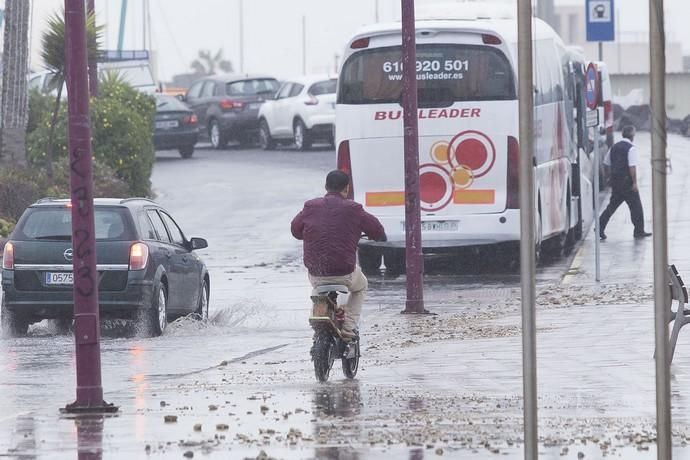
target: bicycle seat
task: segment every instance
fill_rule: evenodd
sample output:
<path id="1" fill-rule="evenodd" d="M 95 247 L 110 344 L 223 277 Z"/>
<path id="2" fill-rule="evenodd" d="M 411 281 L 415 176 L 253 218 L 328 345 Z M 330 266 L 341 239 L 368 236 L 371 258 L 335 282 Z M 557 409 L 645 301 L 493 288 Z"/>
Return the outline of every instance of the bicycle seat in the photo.
<path id="1" fill-rule="evenodd" d="M 318 286 L 314 288 L 314 293 L 318 295 L 324 295 L 333 292 L 337 292 L 345 294 L 349 292 L 347 286 L 341 285 L 321 285 L 323 286 Z"/>

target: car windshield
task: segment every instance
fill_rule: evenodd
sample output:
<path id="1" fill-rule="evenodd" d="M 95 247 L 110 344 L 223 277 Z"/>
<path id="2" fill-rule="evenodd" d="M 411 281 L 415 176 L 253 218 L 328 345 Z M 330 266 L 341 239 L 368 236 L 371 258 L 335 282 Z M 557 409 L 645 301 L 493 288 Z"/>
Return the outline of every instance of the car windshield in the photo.
<path id="1" fill-rule="evenodd" d="M 263 95 L 268 96 L 273 95 L 277 90 L 280 84 L 274 79 L 250 79 L 246 80 L 231 82 L 226 84 L 226 94 L 229 96 L 252 96 Z"/>
<path id="2" fill-rule="evenodd" d="M 177 98 L 172 96 L 158 95 L 156 98 L 156 108 L 158 112 L 173 111 L 187 111 L 189 110 L 185 104 Z"/>
<path id="3" fill-rule="evenodd" d="M 29 208 L 24 216 L 20 221 L 15 236 L 17 240 L 71 240 L 72 230 L 71 208 L 50 206 Z M 131 229 L 126 209 L 119 207 L 96 207 L 94 216 L 96 240 L 119 241 L 133 240 L 134 236 Z"/>
<path id="4" fill-rule="evenodd" d="M 309 89 L 309 94 L 316 96 L 327 94 L 335 94 L 337 87 L 337 79 L 328 79 L 330 80 L 321 81 L 313 84 Z"/>
<path id="5" fill-rule="evenodd" d="M 417 47 L 417 64 L 418 102 L 420 107 L 437 107 L 448 106 L 461 101 L 511 100 L 516 99 L 512 68 L 502 51 L 487 46 L 469 45 L 421 45 Z M 400 103 L 402 90 L 402 70 L 401 47 L 395 46 L 361 51 L 351 56 L 344 65 L 340 77 L 339 104 L 375 104 Z"/>

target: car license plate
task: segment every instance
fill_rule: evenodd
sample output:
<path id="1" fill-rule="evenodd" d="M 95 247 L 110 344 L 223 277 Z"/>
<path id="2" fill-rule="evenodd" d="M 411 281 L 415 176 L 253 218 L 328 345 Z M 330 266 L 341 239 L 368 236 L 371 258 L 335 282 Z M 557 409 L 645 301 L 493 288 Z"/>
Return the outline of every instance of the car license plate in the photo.
<path id="1" fill-rule="evenodd" d="M 459 225 L 459 221 L 421 221 L 421 228 L 422 232 L 449 232 L 458 231 Z M 403 221 L 402 226 L 404 232 L 405 228 L 405 224 Z"/>
<path id="2" fill-rule="evenodd" d="M 262 103 L 250 103 L 248 106 L 249 109 L 252 110 L 256 110 L 260 108 L 261 104 Z"/>
<path id="3" fill-rule="evenodd" d="M 175 128 L 179 126 L 179 121 L 177 120 L 168 120 L 166 121 L 157 121 L 155 124 L 156 129 L 168 129 Z"/>
<path id="4" fill-rule="evenodd" d="M 45 277 L 46 285 L 73 285 L 73 272 L 46 272 Z"/>

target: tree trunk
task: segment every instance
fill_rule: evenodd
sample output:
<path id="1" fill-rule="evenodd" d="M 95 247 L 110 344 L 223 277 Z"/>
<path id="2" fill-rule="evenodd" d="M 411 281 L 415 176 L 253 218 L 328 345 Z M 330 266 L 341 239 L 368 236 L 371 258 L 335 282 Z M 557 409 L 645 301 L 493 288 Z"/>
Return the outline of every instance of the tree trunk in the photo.
<path id="1" fill-rule="evenodd" d="M 5 0 L 5 24 L 3 54 L 2 89 L 0 107 L 0 154 L 4 160 L 19 164 L 26 164 L 26 131 L 28 119 L 28 86 L 27 77 L 29 69 L 28 63 L 29 59 L 28 35 L 30 14 L 30 0 Z"/>
<path id="2" fill-rule="evenodd" d="M 47 172 L 48 177 L 52 179 L 53 175 L 54 144 L 54 136 L 58 118 L 61 100 L 62 91 L 64 86 L 64 80 L 60 79 L 58 82 L 59 86 L 53 113 L 52 115 L 47 148 L 46 150 Z"/>

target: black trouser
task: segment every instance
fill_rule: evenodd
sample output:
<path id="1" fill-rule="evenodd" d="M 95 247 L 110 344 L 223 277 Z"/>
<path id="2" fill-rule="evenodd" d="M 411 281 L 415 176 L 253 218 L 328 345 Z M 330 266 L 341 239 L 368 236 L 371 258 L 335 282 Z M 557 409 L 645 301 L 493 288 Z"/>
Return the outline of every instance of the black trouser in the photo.
<path id="1" fill-rule="evenodd" d="M 629 208 L 632 222 L 634 226 L 634 235 L 644 233 L 644 216 L 641 202 L 639 192 L 632 190 L 632 187 L 627 184 L 617 184 L 613 180 L 612 189 L 612 193 L 609 204 L 600 217 L 600 232 L 603 233 L 611 217 L 622 203 L 625 202 Z"/>

